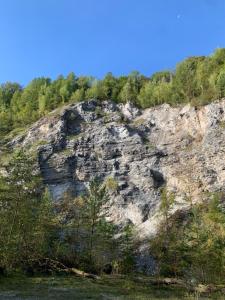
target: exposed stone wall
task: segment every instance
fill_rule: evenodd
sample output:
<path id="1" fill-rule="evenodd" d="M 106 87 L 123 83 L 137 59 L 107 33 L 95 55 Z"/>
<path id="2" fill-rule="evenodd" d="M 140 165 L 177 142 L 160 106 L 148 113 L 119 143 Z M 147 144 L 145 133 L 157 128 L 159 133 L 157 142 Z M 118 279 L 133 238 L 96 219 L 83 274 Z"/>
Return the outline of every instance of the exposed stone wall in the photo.
<path id="1" fill-rule="evenodd" d="M 202 193 L 208 191 L 221 191 L 225 189 L 225 99 L 197 109 L 188 105 L 184 107 L 172 107 L 167 104 L 141 111 L 129 104 L 123 105 L 105 101 L 105 102 L 89 101 L 71 105 L 63 108 L 60 113 L 56 111 L 34 124 L 25 135 L 12 141 L 11 145 L 15 147 L 19 145 L 37 148 L 40 169 L 45 183 L 49 188 L 55 200 L 59 199 L 68 191 L 77 196 L 86 190 L 88 184 L 92 177 L 97 176 L 105 180 L 114 177 L 116 189 L 110 191 L 111 199 L 108 214 L 114 222 L 123 224 L 132 223 L 136 226 L 138 234 L 143 238 L 155 233 L 159 219 L 157 212 L 160 204 L 160 188 L 165 185 L 176 194 L 177 203 L 173 210 L 185 207 L 185 196 L 191 195 L 196 202 L 202 200 Z"/>

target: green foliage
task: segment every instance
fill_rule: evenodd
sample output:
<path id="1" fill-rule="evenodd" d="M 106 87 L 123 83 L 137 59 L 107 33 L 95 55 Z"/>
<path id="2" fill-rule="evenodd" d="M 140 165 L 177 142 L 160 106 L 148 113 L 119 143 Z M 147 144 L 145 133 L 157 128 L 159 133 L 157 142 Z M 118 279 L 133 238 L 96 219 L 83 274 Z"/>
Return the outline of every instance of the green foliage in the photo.
<path id="1" fill-rule="evenodd" d="M 122 89 L 119 96 L 119 100 L 124 103 L 128 102 L 129 101 L 135 103 L 137 102 L 137 98 L 142 85 L 143 78 L 142 77 L 139 72 L 135 71 L 128 76 L 127 80 Z"/>
<path id="2" fill-rule="evenodd" d="M 169 212 L 172 205 L 174 204 L 175 200 L 174 194 L 170 192 L 168 192 L 166 188 L 163 188 L 161 192 L 161 197 L 160 210 L 162 214 L 165 219 L 166 220 L 167 220 L 169 216 Z"/>
<path id="3" fill-rule="evenodd" d="M 189 101 L 195 97 L 199 96 L 200 92 L 198 89 L 196 77 L 196 73 L 198 68 L 198 64 L 202 62 L 203 59 L 204 61 L 204 57 L 190 57 L 183 62 L 179 64 L 177 66 L 173 83 L 176 90 L 178 90 L 181 95 L 184 101 L 188 102 Z"/>
<path id="4" fill-rule="evenodd" d="M 101 276 L 101 278 L 97 280 L 91 280 L 87 278 L 78 277 L 73 275 L 43 276 L 38 276 L 25 277 L 23 276 L 13 276 L 5 278 L 0 278 L 1 289 L 0 294 L 0 298 L 5 299 L 16 298 L 21 300 L 30 299 L 40 299 L 44 300 L 55 299 L 57 300 L 62 299 L 75 300 L 73 299 L 86 300 L 114 299 L 121 300 L 163 300 L 167 299 L 172 300 L 195 300 L 199 298 L 196 297 L 185 288 L 175 285 L 161 285 L 151 284 L 151 278 L 138 276 L 139 277 L 123 276 Z M 213 293 L 209 298 L 202 297 L 199 299 L 224 299 L 222 293 Z"/>
<path id="5" fill-rule="evenodd" d="M 225 69 L 223 70 L 218 74 L 216 82 L 216 86 L 218 93 L 218 97 L 220 98 L 225 96 Z"/>
<path id="6" fill-rule="evenodd" d="M 102 272 L 106 265 L 111 266 L 114 272 L 127 274 L 134 271 L 136 242 L 133 226 L 129 224 L 121 231 L 114 225 L 108 221 L 104 208 L 109 205 L 107 190 L 108 186 L 95 178 L 91 181 L 86 194 L 72 200 L 70 196 L 65 194 L 63 200 L 55 204 L 54 209 L 48 192 L 43 190 L 41 180 L 35 170 L 33 160 L 26 155 L 22 150 L 13 154 L 12 159 L 5 163 L 1 163 L 1 168 L 5 169 L 5 174 L 0 176 L 0 269 L 8 272 L 18 269 L 29 271 L 48 269 L 47 261 L 57 261 L 69 266 L 74 266 L 92 272 Z M 209 195 L 209 201 L 199 205 L 193 204 L 192 200 L 188 198 L 189 211 L 177 212 L 171 215 L 171 211 L 175 202 L 174 194 L 169 192 L 164 188 L 161 192 L 161 199 L 160 212 L 162 219 L 162 223 L 159 229 L 159 233 L 151 242 L 151 254 L 157 259 L 158 273 L 164 276 L 182 276 L 195 282 L 210 283 L 217 283 L 222 282 L 225 275 L 225 219 L 224 194 Z M 114 182 L 110 179 L 110 187 L 114 187 Z"/>
<path id="7" fill-rule="evenodd" d="M 192 281 L 204 283 L 216 283 L 223 282 L 225 275 L 225 213 L 223 205 L 223 195 L 212 195 L 208 203 L 198 205 L 192 205 L 189 211 L 185 213 L 177 212 L 175 215 L 168 217 L 163 221 L 159 230 L 159 235 L 151 241 L 151 251 L 157 260 L 159 269 L 158 270 L 159 274 L 168 276 L 183 276 Z M 165 208 L 166 212 L 168 208 L 166 204 Z"/>
<path id="8" fill-rule="evenodd" d="M 36 260 L 40 256 L 44 256 L 47 250 L 47 246 L 46 241 L 48 240 L 50 216 L 51 212 L 49 198 L 46 192 L 42 197 L 40 191 L 41 182 L 38 175 L 34 174 L 33 169 L 33 161 L 23 152 L 21 151 L 14 154 L 13 159 L 7 164 L 6 169 L 8 176 L 1 176 L 0 179 L 0 261 L 0 267 L 8 271 L 17 268 L 29 268 Z"/>
<path id="9" fill-rule="evenodd" d="M 111 191 L 115 191 L 113 192 L 117 191 L 118 187 L 118 183 L 115 178 L 111 177 L 108 177 L 105 184 L 107 189 Z"/>
<path id="10" fill-rule="evenodd" d="M 118 247 L 114 236 L 116 233 L 116 226 L 107 220 L 104 210 L 104 206 L 108 204 L 108 197 L 105 185 L 97 179 L 95 177 L 90 183 L 88 190 L 85 195 L 72 199 L 69 195 L 65 195 L 63 201 L 57 206 L 58 232 L 64 232 L 60 239 L 56 238 L 52 249 L 52 253 L 55 260 L 65 262 L 63 264 L 75 266 L 90 272 L 101 272 L 106 264 L 111 265 L 113 261 L 118 254 Z"/>
<path id="11" fill-rule="evenodd" d="M 88 258 L 91 265 L 93 265 L 97 258 L 95 254 L 98 253 L 97 247 L 101 244 L 100 240 L 106 238 L 102 234 L 104 235 L 108 233 L 107 230 L 107 224 L 103 215 L 101 215 L 101 210 L 108 200 L 108 197 L 106 191 L 105 186 L 103 186 L 99 180 L 95 178 L 91 181 L 89 186 L 88 195 L 84 197 L 84 207 L 85 213 L 84 217 L 85 221 L 85 226 L 87 233 L 88 247 L 87 245 Z M 104 232 L 103 227 L 107 231 Z"/>
<path id="12" fill-rule="evenodd" d="M 13 159 L 9 161 L 6 165 L 2 164 L 5 169 L 5 175 L 0 177 L 0 269 L 9 272 L 18 269 L 26 271 L 42 271 L 47 270 L 54 271 L 58 269 L 52 269 L 52 262 L 62 263 L 68 266 L 74 266 L 92 272 L 101 272 L 107 264 L 112 266 L 112 263 L 119 254 L 119 249 L 114 238 L 116 231 L 116 227 L 106 220 L 103 207 L 107 204 L 108 198 L 105 185 L 96 179 L 92 179 L 87 193 L 80 197 L 73 199 L 68 195 L 65 194 L 63 200 L 53 206 L 49 193 L 43 190 L 40 177 L 34 171 L 34 163 L 32 159 L 28 158 L 26 153 L 21 151 L 14 154 Z"/>
<path id="13" fill-rule="evenodd" d="M 225 48 L 215 50 L 213 55 L 206 57 L 202 56 L 198 57 L 190 57 L 178 64 L 174 72 L 167 71 L 157 72 L 150 77 L 146 77 L 135 71 L 127 76 L 115 77 L 109 72 L 102 80 L 98 80 L 93 77 L 87 76 L 76 77 L 74 73 L 70 73 L 67 77 L 60 76 L 55 80 L 43 77 L 34 79 L 23 89 L 19 84 L 8 82 L 0 86 L 0 136 L 3 136 L 18 127 L 22 127 L 35 121 L 39 118 L 47 114 L 52 110 L 57 108 L 68 102 L 78 102 L 93 98 L 100 100 L 110 100 L 124 103 L 128 101 L 132 102 L 142 108 L 146 108 L 165 103 L 176 105 L 182 103 L 190 103 L 197 106 L 206 104 L 214 100 L 225 96 Z"/>
<path id="14" fill-rule="evenodd" d="M 113 263 L 117 263 L 117 272 L 119 273 L 128 274 L 133 272 L 135 267 L 135 258 L 134 260 L 135 252 L 134 229 L 132 225 L 131 224 L 127 224 L 124 229 L 122 234 L 117 242 L 119 242 L 120 246 L 119 249 L 120 253 L 120 257 Z"/>

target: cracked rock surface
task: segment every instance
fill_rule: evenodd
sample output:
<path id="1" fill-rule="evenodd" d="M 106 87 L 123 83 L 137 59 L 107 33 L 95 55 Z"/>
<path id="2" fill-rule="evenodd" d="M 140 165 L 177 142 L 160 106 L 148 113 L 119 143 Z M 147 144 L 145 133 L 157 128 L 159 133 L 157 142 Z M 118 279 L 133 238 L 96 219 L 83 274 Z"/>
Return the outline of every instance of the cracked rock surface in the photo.
<path id="1" fill-rule="evenodd" d="M 155 233 L 159 222 L 160 189 L 166 185 L 168 189 L 176 194 L 176 203 L 174 210 L 186 207 L 185 196 L 192 196 L 194 201 L 204 201 L 202 195 L 207 191 L 211 192 L 224 191 L 225 187 L 225 99 L 197 109 L 189 105 L 176 107 L 172 107 L 166 104 L 141 111 L 129 103 L 123 105 L 114 103 L 109 101 L 99 102 L 92 100 L 66 106 L 60 112 L 54 111 L 34 124 L 24 135 L 16 138 L 9 144 L 13 147 L 22 146 L 37 149 L 39 167 L 45 183 L 56 202 L 67 192 L 75 196 L 79 195 L 85 191 L 92 177 L 98 176 L 103 180 L 113 179 L 115 188 L 110 190 L 110 204 L 108 208 L 108 215 L 115 223 L 123 225 L 129 223 L 134 224 L 140 237 L 144 238 Z"/>

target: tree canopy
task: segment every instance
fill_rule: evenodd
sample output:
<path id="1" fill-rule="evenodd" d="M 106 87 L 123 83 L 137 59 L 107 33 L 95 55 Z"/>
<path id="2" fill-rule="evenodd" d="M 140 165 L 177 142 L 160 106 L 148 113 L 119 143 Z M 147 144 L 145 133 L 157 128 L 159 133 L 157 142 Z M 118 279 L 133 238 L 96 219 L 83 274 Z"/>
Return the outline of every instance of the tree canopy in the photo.
<path id="1" fill-rule="evenodd" d="M 175 70 L 158 72 L 148 77 L 143 75 L 136 71 L 131 72 L 128 76 L 115 77 L 111 72 L 107 73 L 103 79 L 99 80 L 90 76 L 77 76 L 72 72 L 65 77 L 61 75 L 55 80 L 43 77 L 32 80 L 27 86 L 23 87 L 19 83 L 9 82 L 0 85 L 0 136 L 4 135 L 13 130 L 30 124 L 54 109 L 59 107 L 67 103 L 78 102 L 93 98 L 100 100 L 110 100 L 124 103 L 128 101 L 132 102 L 141 108 L 146 108 L 164 103 L 168 103 L 172 105 L 177 105 L 181 103 L 190 103 L 194 105 L 203 105 L 225 96 L 225 47 L 217 50 L 210 56 L 194 56 L 186 59 L 177 65 Z"/>

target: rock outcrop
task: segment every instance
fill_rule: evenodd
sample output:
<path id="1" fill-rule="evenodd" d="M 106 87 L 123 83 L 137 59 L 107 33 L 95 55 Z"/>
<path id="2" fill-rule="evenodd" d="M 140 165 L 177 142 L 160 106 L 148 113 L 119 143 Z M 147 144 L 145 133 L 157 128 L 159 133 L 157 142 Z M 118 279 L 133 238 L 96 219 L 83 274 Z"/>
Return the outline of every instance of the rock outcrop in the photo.
<path id="1" fill-rule="evenodd" d="M 205 191 L 213 192 L 225 190 L 225 100 L 218 101 L 197 109 L 189 105 L 180 107 L 172 107 L 166 104 L 141 111 L 129 104 L 122 105 L 107 101 L 101 102 L 91 100 L 82 103 L 69 105 L 60 111 L 54 111 L 48 116 L 41 119 L 30 128 L 25 135 L 16 138 L 9 144 L 13 147 L 23 146 L 32 149 L 37 148 L 39 166 L 45 183 L 51 192 L 54 199 L 58 201 L 67 191 L 75 196 L 84 193 L 92 177 L 98 176 L 103 180 L 109 180 L 115 183 L 108 189 L 111 197 L 107 215 L 116 223 L 121 224 L 131 223 L 136 226 L 138 234 L 143 238 L 156 232 L 159 217 L 158 212 L 160 201 L 160 190 L 164 185 L 176 195 L 176 203 L 174 210 L 187 206 L 186 196 L 191 196 L 194 201 L 201 201 Z"/>

